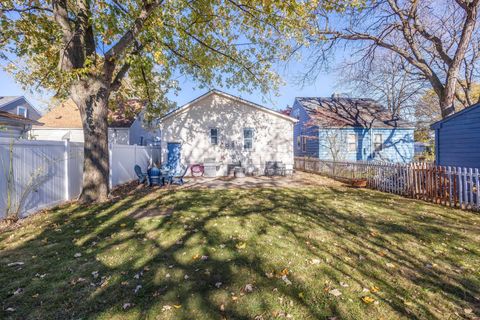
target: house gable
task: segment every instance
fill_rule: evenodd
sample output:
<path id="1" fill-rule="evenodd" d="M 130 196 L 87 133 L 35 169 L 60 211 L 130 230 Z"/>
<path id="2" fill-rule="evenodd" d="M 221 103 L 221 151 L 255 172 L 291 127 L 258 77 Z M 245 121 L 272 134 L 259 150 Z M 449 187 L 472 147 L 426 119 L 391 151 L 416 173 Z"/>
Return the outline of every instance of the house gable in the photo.
<path id="1" fill-rule="evenodd" d="M 233 100 L 242 104 L 273 115 L 292 122 L 298 121 L 292 117 L 260 105 L 241 98 L 236 96 L 234 96 L 218 90 L 211 90 L 206 93 L 182 106 L 168 113 L 159 119 L 162 121 L 171 117 L 173 117 L 187 111 L 192 107 L 198 105 L 201 101 L 210 97 L 214 95 L 222 96 L 224 98 Z"/>
<path id="2" fill-rule="evenodd" d="M 32 120 L 36 120 L 40 119 L 41 115 L 39 111 L 23 96 L 4 96 L 0 98 L 0 111 L 2 111 L 17 115 L 18 115 L 18 108 L 25 108 L 27 111 L 27 118 Z"/>

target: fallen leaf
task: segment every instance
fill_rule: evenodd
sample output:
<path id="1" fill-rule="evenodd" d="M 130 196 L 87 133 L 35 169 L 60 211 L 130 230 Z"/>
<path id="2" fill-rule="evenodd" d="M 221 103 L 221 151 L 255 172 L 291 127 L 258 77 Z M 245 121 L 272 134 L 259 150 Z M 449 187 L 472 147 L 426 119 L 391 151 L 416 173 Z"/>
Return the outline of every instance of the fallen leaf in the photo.
<path id="1" fill-rule="evenodd" d="M 287 284 L 285 285 L 290 285 L 293 283 L 288 279 L 287 275 L 283 275 L 282 278 L 282 280 Z"/>
<path id="2" fill-rule="evenodd" d="M 13 295 L 17 295 L 23 292 L 23 288 L 18 288 L 13 294 Z"/>
<path id="3" fill-rule="evenodd" d="M 222 286 L 222 282 L 216 282 L 215 285 L 216 288 L 220 288 Z"/>
<path id="4" fill-rule="evenodd" d="M 8 263 L 7 265 L 8 267 L 15 266 L 19 266 L 24 265 L 24 262 L 18 261 L 16 262 Z"/>
<path id="5" fill-rule="evenodd" d="M 348 284 L 344 282 L 340 282 L 340 286 L 345 287 L 349 287 L 349 285 Z"/>
<path id="6" fill-rule="evenodd" d="M 253 292 L 253 285 L 251 284 L 247 284 L 246 286 L 245 284 L 244 290 L 246 293 L 250 293 Z"/>
<path id="7" fill-rule="evenodd" d="M 238 249 L 244 249 L 246 248 L 246 244 L 245 242 L 241 242 L 237 244 L 236 247 Z"/>
<path id="8" fill-rule="evenodd" d="M 371 297 L 367 296 L 365 296 L 361 298 L 362 301 L 367 304 L 371 304 L 371 303 L 375 302 L 375 299 Z"/>
<path id="9" fill-rule="evenodd" d="M 129 303 L 124 303 L 122 307 L 124 311 L 125 310 L 130 308 L 134 305 L 133 304 Z"/>
<path id="10" fill-rule="evenodd" d="M 336 297 L 340 296 L 341 295 L 343 294 L 337 289 L 333 289 L 329 291 L 329 293 Z"/>
<path id="11" fill-rule="evenodd" d="M 127 224 L 123 223 L 119 226 L 123 228 L 127 226 L 125 225 Z"/>
<path id="12" fill-rule="evenodd" d="M 301 292 L 298 294 L 299 298 L 304 299 L 304 294 L 305 293 Z"/>
<path id="13" fill-rule="evenodd" d="M 177 309 L 181 308 L 181 305 L 173 305 L 174 308 Z"/>
<path id="14" fill-rule="evenodd" d="M 373 286 L 370 288 L 370 292 L 375 293 L 379 291 L 379 288 L 375 286 Z"/>
<path id="15" fill-rule="evenodd" d="M 173 308 L 169 305 L 165 305 L 162 307 L 162 311 L 167 311 L 172 309 Z"/>
<path id="16" fill-rule="evenodd" d="M 75 253 L 74 256 L 74 258 L 78 258 L 82 256 L 82 254 L 80 253 Z"/>
<path id="17" fill-rule="evenodd" d="M 285 276 L 289 274 L 289 272 L 287 268 L 283 269 L 280 273 L 281 276 Z"/>

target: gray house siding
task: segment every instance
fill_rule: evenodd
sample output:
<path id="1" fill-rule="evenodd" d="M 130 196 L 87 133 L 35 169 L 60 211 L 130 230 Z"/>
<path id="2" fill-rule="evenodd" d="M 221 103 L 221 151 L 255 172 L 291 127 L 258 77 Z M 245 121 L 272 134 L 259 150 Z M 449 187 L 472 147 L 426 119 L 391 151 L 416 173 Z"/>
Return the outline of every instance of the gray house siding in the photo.
<path id="1" fill-rule="evenodd" d="M 23 97 L 19 97 L 18 99 L 13 100 L 10 102 L 0 106 L 0 110 L 14 114 L 17 114 L 17 111 L 18 107 L 23 107 L 27 109 L 27 118 L 34 120 L 38 120 L 41 116 L 41 114 Z M 0 100 L 0 104 L 1 104 L 1 98 Z"/>
<path id="2" fill-rule="evenodd" d="M 462 111 L 449 118 L 443 120 L 431 126 L 435 131 L 435 139 L 436 159 L 437 165 L 448 166 L 454 166 L 480 168 L 480 103 Z"/>
<path id="3" fill-rule="evenodd" d="M 129 144 L 134 145 L 134 144 L 141 145 L 150 145 L 158 143 L 160 138 L 160 129 L 152 130 L 147 130 L 143 121 L 143 112 L 141 112 L 132 124 L 130 128 L 129 138 L 130 138 Z"/>
<path id="4" fill-rule="evenodd" d="M 319 145 L 318 136 L 319 128 L 316 126 L 308 126 L 307 124 L 310 119 L 310 117 L 301 105 L 295 100 L 291 113 L 291 117 L 298 119 L 298 122 L 294 126 L 294 150 L 295 156 L 319 157 Z M 301 138 L 306 136 L 306 146 L 305 150 L 303 149 Z"/>

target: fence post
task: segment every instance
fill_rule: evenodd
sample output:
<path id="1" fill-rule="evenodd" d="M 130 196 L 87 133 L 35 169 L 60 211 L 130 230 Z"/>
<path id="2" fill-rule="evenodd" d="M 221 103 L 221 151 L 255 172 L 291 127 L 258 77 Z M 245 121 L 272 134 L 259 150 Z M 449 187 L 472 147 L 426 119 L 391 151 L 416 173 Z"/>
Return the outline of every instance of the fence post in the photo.
<path id="1" fill-rule="evenodd" d="M 70 192 L 69 171 L 69 165 L 70 143 L 68 139 L 64 141 L 64 199 L 67 201 L 71 200 L 70 199 Z"/>

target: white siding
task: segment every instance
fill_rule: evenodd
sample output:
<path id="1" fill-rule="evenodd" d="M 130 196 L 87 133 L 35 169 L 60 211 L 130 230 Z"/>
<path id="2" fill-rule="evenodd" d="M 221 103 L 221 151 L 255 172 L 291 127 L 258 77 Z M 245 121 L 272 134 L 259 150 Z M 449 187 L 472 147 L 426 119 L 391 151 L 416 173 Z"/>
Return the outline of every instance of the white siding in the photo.
<path id="1" fill-rule="evenodd" d="M 282 161 L 286 164 L 293 166 L 294 161 L 293 148 L 293 122 L 238 101 L 216 94 L 212 94 L 198 101 L 191 107 L 182 112 L 163 119 L 161 125 L 162 161 L 165 162 L 167 158 L 167 142 L 178 142 L 182 143 L 181 154 L 182 163 L 186 164 L 203 163 L 205 158 L 215 158 L 216 162 L 220 163 L 219 174 L 227 175 L 227 164 L 234 162 L 241 161 L 243 167 L 252 164 L 263 172 L 266 161 Z M 245 150 L 243 146 L 244 141 L 243 128 L 254 128 L 253 149 Z M 210 141 L 210 128 L 218 128 L 218 145 L 212 145 Z M 233 141 L 234 147 L 231 147 Z"/>
<path id="2" fill-rule="evenodd" d="M 79 128 L 33 128 L 30 132 L 31 139 L 36 140 L 59 141 L 64 140 L 64 137 L 69 136 L 71 142 L 84 142 L 83 130 Z M 129 144 L 129 128 L 109 128 L 108 130 L 109 142 L 119 144 Z"/>

